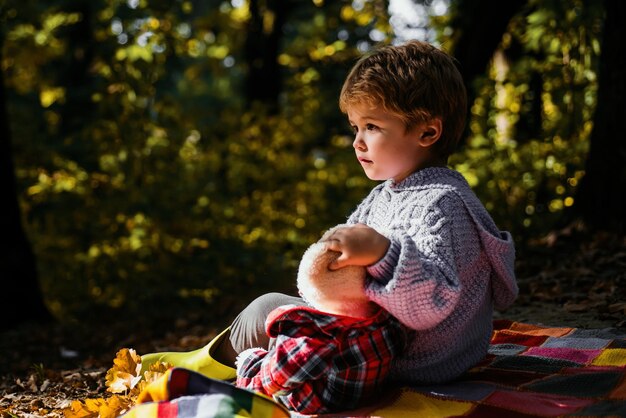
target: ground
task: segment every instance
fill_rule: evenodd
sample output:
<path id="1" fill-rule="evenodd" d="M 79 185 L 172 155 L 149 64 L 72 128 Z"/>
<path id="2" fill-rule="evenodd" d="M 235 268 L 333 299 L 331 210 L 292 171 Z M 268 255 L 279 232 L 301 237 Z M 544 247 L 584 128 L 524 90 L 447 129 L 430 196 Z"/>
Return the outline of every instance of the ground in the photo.
<path id="1" fill-rule="evenodd" d="M 63 410 L 72 400 L 107 397 L 105 375 L 120 348 L 135 348 L 139 354 L 157 350 L 188 350 L 203 345 L 211 339 L 219 329 L 207 324 L 202 318 L 187 314 L 185 319 L 180 319 L 166 332 L 159 334 L 137 326 L 127 319 L 105 321 L 98 324 L 98 332 L 94 332 L 93 326 L 71 327 L 58 325 L 45 327 L 27 326 L 0 335 L 0 396 L 0 417 L 64 417 Z M 521 293 L 514 305 L 505 311 L 496 313 L 496 317 L 537 324 L 586 328 L 615 328 L 626 335 L 626 239 L 621 235 L 605 233 L 588 234 L 573 227 L 551 235 L 518 252 L 516 270 Z"/>

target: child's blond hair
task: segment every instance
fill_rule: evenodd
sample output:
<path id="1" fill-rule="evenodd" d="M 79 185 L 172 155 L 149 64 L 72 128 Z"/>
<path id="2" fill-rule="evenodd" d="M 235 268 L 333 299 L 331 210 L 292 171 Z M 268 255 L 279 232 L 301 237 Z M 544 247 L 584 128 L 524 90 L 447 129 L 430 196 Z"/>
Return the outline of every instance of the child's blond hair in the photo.
<path id="1" fill-rule="evenodd" d="M 341 90 L 339 101 L 340 108 L 345 114 L 351 106 L 357 104 L 366 104 L 378 106 L 400 118 L 408 129 L 418 124 L 436 118 L 440 118 L 443 126 L 441 137 L 435 144 L 436 154 L 447 158 L 455 149 L 464 131 L 467 109 L 467 93 L 460 73 L 453 58 L 441 50 L 427 43 L 419 41 L 411 41 L 398 46 L 384 46 L 363 57 L 357 62 L 348 75 Z"/>

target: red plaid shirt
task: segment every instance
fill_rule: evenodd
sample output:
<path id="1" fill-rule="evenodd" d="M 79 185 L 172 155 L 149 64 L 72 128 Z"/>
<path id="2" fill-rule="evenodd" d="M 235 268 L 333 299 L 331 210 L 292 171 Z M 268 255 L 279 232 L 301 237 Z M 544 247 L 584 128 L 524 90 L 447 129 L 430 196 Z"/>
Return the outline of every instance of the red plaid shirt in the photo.
<path id="1" fill-rule="evenodd" d="M 273 397 L 291 410 L 306 414 L 315 414 L 352 409 L 360 405 L 361 401 L 377 394 L 388 373 L 392 361 L 404 344 L 404 329 L 392 316 L 382 309 L 375 315 L 369 318 L 356 318 L 332 315 L 307 307 L 288 305 L 275 309 L 267 318 L 266 329 L 269 336 L 276 339 L 276 344 L 269 352 L 260 348 L 249 349 L 239 355 L 236 386 L 253 390 Z"/>

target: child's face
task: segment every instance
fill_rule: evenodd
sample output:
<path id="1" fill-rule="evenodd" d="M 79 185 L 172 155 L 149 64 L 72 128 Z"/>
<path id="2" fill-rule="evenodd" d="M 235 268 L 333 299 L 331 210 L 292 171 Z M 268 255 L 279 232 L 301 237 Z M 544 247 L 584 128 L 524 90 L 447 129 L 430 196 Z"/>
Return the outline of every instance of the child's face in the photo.
<path id="1" fill-rule="evenodd" d="M 357 158 L 369 179 L 374 180 L 382 180 L 393 179 L 396 183 L 401 181 L 417 170 L 430 165 L 431 154 L 429 150 L 421 145 L 419 139 L 424 129 L 424 125 L 418 125 L 407 131 L 401 119 L 378 106 L 373 107 L 363 104 L 358 104 L 350 107 L 347 112 L 349 122 L 355 133 L 353 144 Z"/>

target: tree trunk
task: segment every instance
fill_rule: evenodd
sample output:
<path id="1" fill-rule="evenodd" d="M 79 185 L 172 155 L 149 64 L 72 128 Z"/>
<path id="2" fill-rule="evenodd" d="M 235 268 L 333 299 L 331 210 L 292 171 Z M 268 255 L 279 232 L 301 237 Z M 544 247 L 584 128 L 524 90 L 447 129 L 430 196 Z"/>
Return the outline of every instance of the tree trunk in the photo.
<path id="1" fill-rule="evenodd" d="M 38 281 L 38 276 L 35 257 L 28 239 L 23 228 L 18 198 L 12 153 L 11 134 L 6 104 L 7 100 L 3 74 L 0 69 L 0 182 L 5 188 L 5 196 L 3 206 L 4 212 L 0 219 L 0 228 L 5 243 L 4 250 L 0 252 L 0 281 L 2 285 L 2 303 L 0 303 L 0 331 L 15 327 L 19 324 L 32 321 L 42 323 L 49 322 L 52 318 L 44 302 Z M 4 33 L 0 33 L 0 62 L 2 62 L 2 47 L 4 43 Z"/>
<path id="2" fill-rule="evenodd" d="M 468 114 L 476 95 L 472 85 L 477 76 L 485 74 L 487 67 L 500 43 L 511 19 L 520 12 L 527 2 L 526 0 L 511 0 L 507 1 L 487 0 L 457 0 L 452 3 L 454 16 L 450 25 L 455 33 L 455 41 L 452 53 L 459 63 L 461 73 L 468 92 Z"/>
<path id="3" fill-rule="evenodd" d="M 626 157 L 626 54 L 622 53 L 626 38 L 626 3 L 619 0 L 605 0 L 605 19 L 602 38 L 602 45 L 599 69 L 597 103 L 584 176 L 580 184 L 575 201 L 574 212 L 581 217 L 585 225 L 593 230 L 606 230 L 620 232 L 625 231 Z"/>
<path id="4" fill-rule="evenodd" d="M 454 30 L 459 32 L 459 36 L 456 41 L 453 53 L 460 63 L 465 83 L 470 90 L 474 79 L 479 75 L 484 74 L 488 64 L 499 45 L 512 17 L 516 15 L 526 4 L 526 0 L 513 0 L 504 2 L 493 0 L 456 0 L 455 5 L 455 15 L 451 23 Z"/>
<path id="5" fill-rule="evenodd" d="M 64 152 L 67 157 L 74 160 L 81 161 L 81 165 L 88 170 L 97 170 L 99 164 L 96 153 L 93 149 L 93 141 L 86 137 L 84 126 L 92 126 L 92 120 L 96 115 L 94 103 L 91 99 L 94 83 L 91 71 L 94 56 L 93 19 L 98 6 L 94 0 L 76 0 L 67 3 L 64 13 L 78 13 L 81 17 L 80 21 L 63 29 L 60 33 L 67 41 L 67 48 L 68 56 L 60 59 L 57 64 L 59 77 L 57 81 L 67 89 L 64 103 L 59 108 L 60 123 L 58 135 L 58 139 L 64 143 Z"/>
<path id="6" fill-rule="evenodd" d="M 261 102 L 270 113 L 275 113 L 278 109 L 278 99 L 282 86 L 282 81 L 278 59 L 280 44 L 283 34 L 283 25 L 292 6 L 289 0 L 250 0 L 250 9 L 251 17 L 248 25 L 244 50 L 248 71 L 245 86 L 246 99 L 249 106 L 256 102 Z"/>

